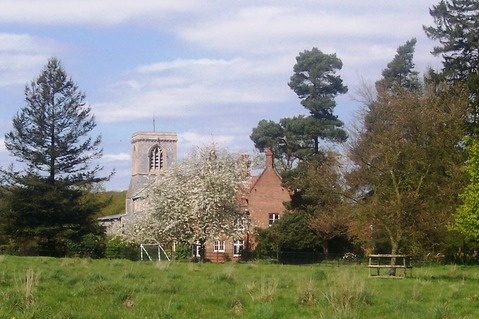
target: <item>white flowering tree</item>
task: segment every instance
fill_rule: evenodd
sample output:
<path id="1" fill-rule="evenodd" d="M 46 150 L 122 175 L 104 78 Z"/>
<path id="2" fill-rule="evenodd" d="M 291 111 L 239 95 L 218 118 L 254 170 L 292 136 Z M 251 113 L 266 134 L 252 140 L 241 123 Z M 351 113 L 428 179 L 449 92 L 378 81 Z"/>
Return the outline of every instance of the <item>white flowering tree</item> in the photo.
<path id="1" fill-rule="evenodd" d="M 183 242 L 200 245 L 200 259 L 204 259 L 205 245 L 206 241 L 219 239 L 224 236 L 242 236 L 245 228 L 237 226 L 248 218 L 241 206 L 241 200 L 248 185 L 249 179 L 247 159 L 243 156 L 234 155 L 223 149 L 217 149 L 215 145 L 211 145 L 195 149 L 189 154 L 184 161 L 171 167 L 158 178 L 148 197 L 148 205 L 144 214 L 137 216 L 125 225 L 124 233 L 129 241 L 138 241 L 148 238 L 153 238 L 163 243 L 168 241 Z"/>
<path id="2" fill-rule="evenodd" d="M 152 215 L 151 209 L 140 213 L 127 215 L 122 218 L 122 224 L 118 231 L 117 235 L 124 241 L 130 244 L 140 244 L 148 242 L 152 242 L 165 244 L 171 241 L 171 238 L 161 231 L 161 227 L 159 227 L 157 219 Z"/>

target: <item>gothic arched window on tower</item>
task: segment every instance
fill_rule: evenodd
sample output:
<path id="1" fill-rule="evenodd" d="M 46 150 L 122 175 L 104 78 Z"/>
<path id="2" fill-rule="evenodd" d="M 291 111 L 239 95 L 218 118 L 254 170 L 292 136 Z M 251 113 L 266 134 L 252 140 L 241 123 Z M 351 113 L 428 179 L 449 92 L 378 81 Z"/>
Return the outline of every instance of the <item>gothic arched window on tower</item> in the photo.
<path id="1" fill-rule="evenodd" d="M 149 158 L 150 162 L 150 171 L 156 171 L 161 170 L 164 166 L 164 155 L 162 149 L 158 146 L 156 146 L 151 150 Z"/>

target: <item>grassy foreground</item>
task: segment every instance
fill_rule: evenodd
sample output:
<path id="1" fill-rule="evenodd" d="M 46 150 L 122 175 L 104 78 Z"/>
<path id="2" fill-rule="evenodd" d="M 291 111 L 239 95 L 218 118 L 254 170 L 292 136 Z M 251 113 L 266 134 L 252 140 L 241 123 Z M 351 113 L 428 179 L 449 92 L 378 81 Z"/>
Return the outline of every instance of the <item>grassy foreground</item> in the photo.
<path id="1" fill-rule="evenodd" d="M 479 318 L 479 267 L 443 266 L 413 268 L 413 278 L 399 279 L 368 278 L 368 271 L 366 265 L 348 265 L 326 264 L 302 266 L 293 266 L 249 263 L 203 264 L 176 262 L 134 262 L 123 260 L 57 259 L 53 258 L 0 256 L 0 318 L 14 319 L 31 318 L 201 318 L 361 318 Z"/>

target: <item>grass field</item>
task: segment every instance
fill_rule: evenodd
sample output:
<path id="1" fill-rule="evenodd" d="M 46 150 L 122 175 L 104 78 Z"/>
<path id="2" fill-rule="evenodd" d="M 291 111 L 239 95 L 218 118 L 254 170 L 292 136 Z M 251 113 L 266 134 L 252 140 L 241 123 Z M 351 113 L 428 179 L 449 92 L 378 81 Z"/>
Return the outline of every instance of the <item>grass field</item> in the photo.
<path id="1" fill-rule="evenodd" d="M 33 318 L 200 318 L 362 318 L 472 318 L 479 318 L 479 267 L 453 266 L 436 266 L 413 268 L 413 278 L 397 279 L 369 278 L 366 265 L 350 265 L 326 264 L 299 266 L 251 263 L 201 264 L 182 262 L 134 262 L 123 260 L 62 259 L 36 257 L 0 256 L 0 318 L 14 319 Z"/>

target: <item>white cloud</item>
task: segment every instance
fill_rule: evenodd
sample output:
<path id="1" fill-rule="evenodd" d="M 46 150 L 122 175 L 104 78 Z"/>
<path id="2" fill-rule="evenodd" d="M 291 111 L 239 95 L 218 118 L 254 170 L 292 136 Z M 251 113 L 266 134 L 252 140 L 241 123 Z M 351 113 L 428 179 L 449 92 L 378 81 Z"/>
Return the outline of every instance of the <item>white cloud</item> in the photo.
<path id="1" fill-rule="evenodd" d="M 115 154 L 103 154 L 102 159 L 102 161 L 107 162 L 117 162 L 130 161 L 131 159 L 130 154 L 124 153 L 119 153 Z"/>
<path id="2" fill-rule="evenodd" d="M 46 39 L 42 39 L 25 34 L 0 33 L 0 52 L 6 52 L 17 53 L 21 52 L 26 53 L 44 52 L 48 43 L 44 43 Z"/>
<path id="3" fill-rule="evenodd" d="M 208 15 L 190 24 L 183 25 L 179 30 L 181 37 L 188 41 L 205 47 L 228 52 L 245 52 L 249 54 L 265 54 L 297 51 L 302 50 L 301 43 L 313 43 L 317 46 L 322 47 L 324 42 L 334 46 L 344 47 L 355 41 L 367 41 L 373 39 L 389 39 L 389 43 L 401 38 L 413 36 L 422 31 L 423 18 L 429 7 L 437 1 L 431 0 L 419 3 L 414 0 L 396 2 L 389 2 L 382 7 L 375 1 L 326 1 L 308 2 L 302 1 L 292 2 L 287 5 L 283 3 L 267 5 L 249 5 L 231 6 L 224 14 Z"/>
<path id="4" fill-rule="evenodd" d="M 136 67 L 136 71 L 141 74 L 157 73 L 179 69 L 202 68 L 200 69 L 211 67 L 217 68 L 218 67 L 227 67 L 233 65 L 238 62 L 238 60 L 210 59 L 177 59 L 172 61 L 164 62 L 160 62 L 148 65 L 144 65 L 137 68 Z"/>
<path id="5" fill-rule="evenodd" d="M 343 62 L 344 66 L 340 73 L 346 84 L 353 90 L 359 76 L 376 80 L 387 63 L 394 57 L 397 47 L 412 37 L 418 37 L 419 41 L 416 47 L 416 58 L 419 70 L 423 71 L 433 59 L 429 52 L 432 48 L 422 29 L 425 13 L 436 0 L 430 0 L 419 3 L 414 0 L 390 3 L 363 1 L 301 1 L 290 3 L 263 0 L 259 5 L 254 1 L 244 1 L 237 3 L 212 1 L 200 8 L 196 15 L 191 9 L 191 19 L 182 19 L 171 23 L 168 28 L 194 50 L 205 47 L 216 58 L 198 56 L 159 61 L 137 66 L 126 76 L 111 87 L 112 99 L 95 112 L 100 121 L 109 122 L 131 119 L 151 118 L 155 113 L 170 118 L 180 118 L 196 116 L 210 112 L 215 116 L 218 105 L 233 104 L 255 105 L 264 104 L 284 104 L 295 99 L 287 85 L 297 53 L 316 46 L 325 53 L 336 53 Z M 255 112 L 254 108 L 245 108 L 245 112 Z"/>
<path id="6" fill-rule="evenodd" d="M 233 135 L 224 135 L 204 134 L 192 131 L 186 131 L 178 134 L 178 158 L 180 159 L 184 158 L 186 154 L 194 148 L 199 147 L 206 145 L 210 145 L 214 143 L 220 147 L 225 148 L 231 145 L 235 138 Z M 230 151 L 236 151 L 235 149 Z"/>
<path id="7" fill-rule="evenodd" d="M 135 119 L 150 118 L 155 115 L 170 118 L 179 118 L 199 116 L 218 115 L 218 105 L 230 104 L 273 103 L 287 99 L 289 91 L 284 84 L 287 78 L 287 73 L 281 75 L 285 70 L 277 66 L 285 63 L 281 57 L 267 60 L 225 59 L 180 59 L 139 66 L 129 74 L 127 79 L 122 80 L 110 87 L 110 93 L 114 98 L 114 102 L 93 104 L 95 114 L 100 121 L 105 122 L 123 121 Z M 224 107 L 220 113 L 229 112 Z"/>
<path id="8" fill-rule="evenodd" d="M 41 24 L 57 25 L 86 24 L 109 25 L 121 23 L 134 19 L 144 20 L 149 17 L 162 17 L 169 20 L 171 15 L 176 12 L 185 12 L 196 8 L 195 1 L 165 1 L 145 0 L 129 1 L 107 0 L 97 1 L 99 0 L 44 0 L 40 1 L 32 0 L 3 0 L 0 15 L 0 20 L 4 23 Z"/>
<path id="9" fill-rule="evenodd" d="M 27 34 L 22 34 L 0 33 L 0 86 L 21 84 L 23 85 L 33 78 L 33 70 L 37 71 L 45 63 L 55 50 L 61 47 L 51 39 L 32 36 Z"/>

